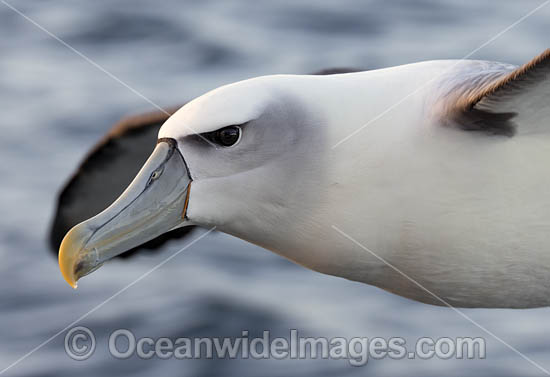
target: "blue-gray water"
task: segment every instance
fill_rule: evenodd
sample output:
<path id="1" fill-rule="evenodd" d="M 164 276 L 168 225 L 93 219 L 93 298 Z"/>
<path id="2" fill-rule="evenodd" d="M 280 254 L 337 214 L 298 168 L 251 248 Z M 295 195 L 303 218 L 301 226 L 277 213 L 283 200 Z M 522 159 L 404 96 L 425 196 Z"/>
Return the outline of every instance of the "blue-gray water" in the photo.
<path id="1" fill-rule="evenodd" d="M 398 375 L 419 376 L 462 375 L 536 376 L 544 373 L 452 310 L 415 303 L 368 286 L 312 272 L 257 247 L 221 234 L 213 234 L 190 248 L 79 322 L 97 332 L 97 350 L 87 361 L 74 361 L 64 353 L 63 333 L 4 373 L 15 376 L 179 375 L 184 376 L 295 376 Z M 164 106 L 181 103 L 219 85 L 254 76 L 273 73 L 305 73 L 332 66 L 376 68 L 424 60 L 461 57 L 471 52 L 539 5 L 541 1 L 315 1 L 102 1 L 11 1 L 16 8 L 153 101 Z M 0 2 L 0 366 L 5 368 L 189 242 L 172 242 L 158 252 L 108 264 L 83 281 L 77 292 L 69 288 L 62 279 L 55 260 L 47 249 L 46 234 L 58 189 L 87 151 L 120 116 L 153 109 L 151 105 Z M 139 336 L 155 337 L 238 336 L 247 328 L 253 337 L 266 328 L 274 336 L 288 336 L 289 329 L 298 329 L 302 335 L 326 336 L 404 337 L 411 342 L 420 337 L 485 336 L 487 343 L 486 360 L 370 360 L 365 367 L 351 367 L 346 360 L 163 360 L 113 359 L 107 352 L 107 335 L 123 326 Z M 545 368 L 550 368 L 550 309 L 529 310 L 463 310 L 472 319 Z M 471 56 L 520 64 L 548 47 L 550 6 L 546 6 Z"/>

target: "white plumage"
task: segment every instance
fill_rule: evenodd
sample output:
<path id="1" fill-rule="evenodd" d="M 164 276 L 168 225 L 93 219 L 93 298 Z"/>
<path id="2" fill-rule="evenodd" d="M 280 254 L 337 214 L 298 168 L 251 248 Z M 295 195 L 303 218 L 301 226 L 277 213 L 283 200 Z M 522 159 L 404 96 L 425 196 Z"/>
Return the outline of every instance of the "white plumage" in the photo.
<path id="1" fill-rule="evenodd" d="M 159 138 L 175 139 L 193 180 L 184 225 L 212 226 L 266 248 L 317 271 L 364 282 L 419 301 L 467 307 L 532 307 L 549 305 L 550 273 L 550 176 L 547 165 L 550 160 L 550 50 L 521 68 L 499 63 L 476 61 L 432 61 L 372 71 L 326 76 L 275 75 L 251 79 L 214 90 L 182 107 L 161 127 Z M 206 134 L 231 125 L 242 125 L 242 140 L 232 147 L 209 147 L 195 134 Z"/>

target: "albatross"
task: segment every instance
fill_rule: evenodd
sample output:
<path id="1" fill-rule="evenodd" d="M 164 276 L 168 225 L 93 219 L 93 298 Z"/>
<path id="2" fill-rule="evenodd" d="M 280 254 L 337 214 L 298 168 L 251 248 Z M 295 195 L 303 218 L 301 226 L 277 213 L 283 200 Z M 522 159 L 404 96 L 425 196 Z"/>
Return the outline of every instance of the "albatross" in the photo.
<path id="1" fill-rule="evenodd" d="M 260 246 L 316 271 L 368 284 L 423 303 L 461 307 L 497 307 L 522 308 L 550 306 L 550 172 L 550 48 L 522 66 L 480 60 L 449 60 L 429 61 L 370 71 L 324 75 L 269 75 L 246 80 L 215 89 L 182 106 L 161 125 L 155 147 L 127 141 L 127 148 L 154 149 L 127 189 L 107 209 L 73 227 L 64 237 L 59 250 L 59 265 L 64 278 L 71 286 L 110 259 L 163 234 L 195 226 L 216 229 Z"/>

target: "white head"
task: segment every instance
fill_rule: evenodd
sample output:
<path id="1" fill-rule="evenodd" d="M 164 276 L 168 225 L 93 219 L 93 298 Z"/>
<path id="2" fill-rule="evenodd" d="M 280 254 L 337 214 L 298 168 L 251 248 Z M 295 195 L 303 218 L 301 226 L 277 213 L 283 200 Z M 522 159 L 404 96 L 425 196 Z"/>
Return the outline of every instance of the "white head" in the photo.
<path id="1" fill-rule="evenodd" d="M 74 286 L 77 279 L 92 271 L 106 260 L 174 228 L 187 225 L 215 226 L 220 230 L 276 250 L 283 233 L 298 231 L 316 209 L 318 190 L 309 190 L 314 185 L 319 185 L 325 175 L 324 162 L 326 148 L 330 147 L 325 135 L 323 115 L 313 104 L 310 90 L 302 90 L 298 76 L 265 76 L 222 87 L 206 94 L 183 106 L 161 127 L 157 147 L 129 187 L 112 205 L 100 214 L 74 227 L 63 240 L 60 251 L 60 266 L 67 281 Z M 319 78 L 305 77 L 302 80 L 314 80 Z"/>

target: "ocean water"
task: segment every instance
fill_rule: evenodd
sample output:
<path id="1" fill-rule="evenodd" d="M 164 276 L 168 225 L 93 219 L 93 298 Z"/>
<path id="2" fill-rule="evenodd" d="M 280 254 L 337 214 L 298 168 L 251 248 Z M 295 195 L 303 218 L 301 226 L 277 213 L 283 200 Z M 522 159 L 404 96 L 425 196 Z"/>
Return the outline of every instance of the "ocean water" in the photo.
<path id="1" fill-rule="evenodd" d="M 75 292 L 64 283 L 46 240 L 58 190 L 88 150 L 120 117 L 153 109 L 152 105 L 47 34 L 30 20 L 52 33 L 155 103 L 164 107 L 183 102 L 225 83 L 270 73 L 306 73 L 329 67 L 341 66 L 371 69 L 431 59 L 460 58 L 476 50 L 472 57 L 521 64 L 548 47 L 550 5 L 545 6 L 505 32 L 515 22 L 536 8 L 543 1 L 402 1 L 243 1 L 97 1 L 91 2 L 10 0 L 29 20 L 0 2 L 0 330 L 0 368 L 6 376 L 178 375 L 183 376 L 442 376 L 536 376 L 545 374 L 526 358 L 550 370 L 550 309 L 520 310 L 463 310 L 478 326 L 451 309 L 425 305 L 386 293 L 376 288 L 309 271 L 260 248 L 217 232 L 209 235 L 104 304 L 103 302 L 200 235 L 199 230 L 185 241 L 173 241 L 156 253 L 140 254 L 130 259 L 113 261 L 84 280 Z M 290 329 L 297 329 L 301 335 L 319 337 L 404 337 L 411 345 L 420 337 L 482 337 L 486 339 L 486 358 L 478 360 L 458 359 L 371 359 L 364 366 L 352 366 L 347 360 L 303 359 L 269 360 L 208 358 L 189 360 L 144 360 L 134 356 L 121 361 L 108 354 L 108 335 L 121 327 L 132 331 L 136 337 L 239 337 L 246 329 L 252 338 L 269 329 L 272 337 L 289 337 Z M 79 362 L 68 357 L 64 349 L 65 327 L 84 316 L 77 324 L 94 330 L 97 348 L 91 357 Z"/>

